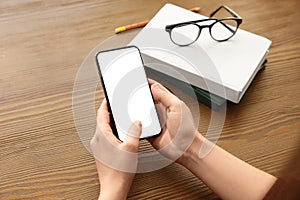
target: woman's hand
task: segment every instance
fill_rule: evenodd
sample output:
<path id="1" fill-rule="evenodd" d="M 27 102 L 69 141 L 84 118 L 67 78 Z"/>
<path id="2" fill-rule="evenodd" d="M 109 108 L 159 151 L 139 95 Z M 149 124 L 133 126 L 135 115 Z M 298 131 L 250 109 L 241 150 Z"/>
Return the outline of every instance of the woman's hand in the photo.
<path id="1" fill-rule="evenodd" d="M 148 139 L 152 146 L 156 149 L 163 155 L 169 159 L 181 163 L 182 157 L 186 151 L 190 146 L 194 140 L 196 134 L 198 133 L 196 129 L 192 115 L 189 109 L 186 104 L 174 95 L 168 90 L 160 84 L 152 80 L 149 80 L 152 92 L 154 99 L 158 105 L 158 110 L 163 113 L 163 125 L 162 123 L 163 129 L 161 134 L 157 137 L 152 138 Z"/>
<path id="2" fill-rule="evenodd" d="M 139 137 L 141 133 L 141 129 L 142 125 L 141 122 L 135 122 L 130 128 L 128 132 L 129 134 L 124 142 L 119 141 L 113 134 L 110 122 L 110 118 L 107 103 L 104 99 L 98 111 L 97 122 L 97 127 L 96 132 L 90 143 L 91 148 L 96 160 L 96 164 L 100 183 L 100 194 L 99 199 L 126 199 L 128 193 L 134 177 L 137 165 L 137 155 L 139 143 Z"/>

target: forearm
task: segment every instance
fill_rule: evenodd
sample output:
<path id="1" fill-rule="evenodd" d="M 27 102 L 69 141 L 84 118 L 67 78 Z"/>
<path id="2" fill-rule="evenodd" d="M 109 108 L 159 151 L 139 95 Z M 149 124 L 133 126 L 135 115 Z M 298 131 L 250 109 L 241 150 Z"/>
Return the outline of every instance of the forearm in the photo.
<path id="1" fill-rule="evenodd" d="M 124 189 L 114 188 L 116 187 L 112 185 L 111 188 L 107 189 L 101 189 L 100 194 L 98 200 L 126 200 L 127 198 L 128 193 L 129 189 Z"/>
<path id="2" fill-rule="evenodd" d="M 127 196 L 127 193 L 124 197 L 123 194 L 121 197 L 120 194 L 116 194 L 118 195 L 117 197 L 115 192 L 115 194 L 104 193 L 106 194 L 100 194 L 98 200 L 126 200 Z"/>
<path id="3" fill-rule="evenodd" d="M 102 183 L 100 183 L 100 191 L 99 200 L 124 200 L 126 199 L 133 181 L 133 176 L 127 179 L 123 179 L 115 175 L 113 176 L 107 178 L 109 179 L 102 180 Z"/>
<path id="4" fill-rule="evenodd" d="M 189 170 L 205 183 L 223 199 L 262 199 L 276 181 L 276 178 L 244 162 L 217 146 L 214 146 L 210 153 L 205 157 L 201 159 L 199 157 L 199 151 L 205 140 L 199 133 L 193 143 L 184 156 L 184 159 L 181 160 L 181 164 L 188 168 Z"/>

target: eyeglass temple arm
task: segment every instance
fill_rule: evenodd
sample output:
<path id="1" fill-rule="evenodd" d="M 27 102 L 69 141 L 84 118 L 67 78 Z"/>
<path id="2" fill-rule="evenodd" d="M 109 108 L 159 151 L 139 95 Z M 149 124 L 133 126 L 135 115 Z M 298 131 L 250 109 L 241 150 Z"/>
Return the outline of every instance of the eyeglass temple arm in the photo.
<path id="1" fill-rule="evenodd" d="M 226 24 L 222 22 L 220 22 L 221 24 L 227 28 L 230 32 L 234 33 L 236 31 L 231 28 Z"/>
<path id="2" fill-rule="evenodd" d="M 224 5 L 221 5 L 221 6 L 209 15 L 209 18 L 213 17 L 217 12 L 223 8 L 233 16 L 241 19 L 241 18 L 238 14 L 228 7 Z"/>
<path id="3" fill-rule="evenodd" d="M 217 12 L 223 8 L 227 11 L 233 16 L 238 18 L 242 18 L 240 16 L 228 7 L 224 5 L 221 5 L 220 7 L 210 14 L 209 18 L 212 18 Z M 226 27 L 230 32 L 234 33 L 235 31 L 233 30 L 226 24 L 222 22 L 219 22 Z"/>

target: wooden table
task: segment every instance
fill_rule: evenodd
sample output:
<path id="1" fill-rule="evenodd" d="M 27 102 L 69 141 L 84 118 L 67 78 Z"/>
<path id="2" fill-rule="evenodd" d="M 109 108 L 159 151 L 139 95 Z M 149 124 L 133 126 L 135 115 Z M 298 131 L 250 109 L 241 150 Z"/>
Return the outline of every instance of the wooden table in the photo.
<path id="1" fill-rule="evenodd" d="M 99 192 L 99 183 L 93 158 L 83 146 L 75 128 L 72 112 L 72 90 L 77 70 L 87 54 L 98 44 L 114 34 L 114 27 L 150 19 L 167 1 L 134 1 L 124 0 L 120 1 L 96 0 L 85 1 L 79 0 L 27 0 L 0 1 L 0 164 L 0 199 L 96 199 Z M 171 2 L 186 8 L 201 6 L 201 13 L 207 14 L 223 3 L 235 10 L 245 19 L 241 28 L 264 36 L 273 41 L 266 70 L 258 75 L 239 104 L 228 103 L 225 125 L 218 145 L 249 163 L 276 176 L 292 176 L 300 179 L 300 109 L 299 100 L 300 72 L 299 63 L 300 37 L 299 14 L 300 4 L 298 0 L 276 1 L 261 1 L 257 0 L 241 1 L 226 0 L 222 1 L 186 1 L 172 0 Z M 214 193 L 185 169 L 175 163 L 160 170 L 137 175 L 128 199 L 210 199 L 216 197 Z M 202 115 L 200 119 L 209 120 L 210 109 L 200 104 L 201 111 L 208 114 Z M 98 103 L 104 95 L 100 90 Z"/>

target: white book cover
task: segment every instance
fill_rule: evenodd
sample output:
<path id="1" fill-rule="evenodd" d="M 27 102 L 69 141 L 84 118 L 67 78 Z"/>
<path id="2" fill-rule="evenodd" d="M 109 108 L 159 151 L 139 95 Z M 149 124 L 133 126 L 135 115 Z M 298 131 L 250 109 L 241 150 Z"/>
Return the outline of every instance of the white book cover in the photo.
<path id="1" fill-rule="evenodd" d="M 263 37 L 241 29 L 240 28 L 232 38 L 225 42 L 218 42 L 212 39 L 208 30 L 203 30 L 195 43 L 189 46 L 183 47 L 179 47 L 171 42 L 169 35 L 165 30 L 166 25 L 195 20 L 205 19 L 207 17 L 190 11 L 172 4 L 165 4 L 159 11 L 150 21 L 144 29 L 131 41 L 129 45 L 134 45 L 142 49 L 143 58 L 148 62 L 164 63 L 164 65 L 149 65 L 154 69 L 184 81 L 188 80 L 190 84 L 209 91 L 238 104 L 256 74 L 259 70 L 262 63 L 265 59 L 271 44 L 271 41 Z M 172 69 L 174 69 L 186 78 L 178 77 L 178 73 L 172 73 Z M 173 52 L 185 59 L 180 59 L 169 52 Z M 158 49 L 163 49 L 168 51 L 161 51 Z"/>

